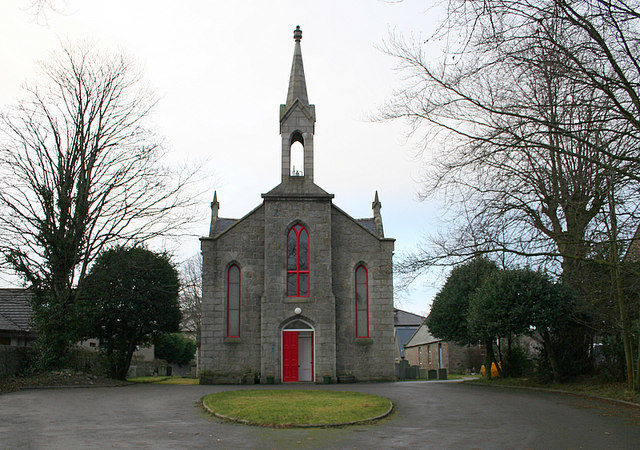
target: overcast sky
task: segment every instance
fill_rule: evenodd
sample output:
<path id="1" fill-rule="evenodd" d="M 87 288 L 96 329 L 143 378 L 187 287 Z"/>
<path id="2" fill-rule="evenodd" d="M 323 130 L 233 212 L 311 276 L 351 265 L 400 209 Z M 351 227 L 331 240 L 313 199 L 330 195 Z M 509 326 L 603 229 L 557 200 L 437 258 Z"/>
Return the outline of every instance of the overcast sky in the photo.
<path id="1" fill-rule="evenodd" d="M 268 191 L 280 182 L 279 105 L 285 102 L 294 44 L 293 29 L 299 24 L 303 32 L 302 47 L 309 101 L 316 106 L 317 119 L 314 146 L 316 184 L 335 195 L 334 203 L 355 218 L 372 217 L 371 204 L 376 189 L 379 193 L 386 236 L 396 238 L 396 256 L 410 250 L 439 224 L 437 203 L 416 201 L 421 163 L 415 159 L 416 143 L 406 140 L 407 124 L 374 122 L 370 119 L 401 85 L 401 73 L 394 70 L 395 62 L 379 49 L 394 30 L 418 38 L 432 34 L 438 19 L 430 1 L 233 1 L 60 0 L 63 13 L 48 13 L 46 23 L 38 22 L 25 11 L 31 0 L 3 0 L 0 5 L 0 109 L 21 99 L 23 82 L 33 79 L 38 62 L 60 47 L 60 42 L 90 40 L 100 48 L 123 51 L 142 64 L 146 80 L 161 98 L 153 116 L 153 128 L 167 141 L 169 163 L 205 163 L 203 170 L 208 177 L 201 189 L 205 196 L 199 213 L 204 219 L 194 227 L 203 235 L 208 232 L 209 203 L 217 189 L 221 216 L 239 218 L 261 203 L 260 194 Z M 396 299 L 396 307 L 424 314 L 443 278 L 430 277 L 419 281 L 411 293 Z M 178 243 L 165 243 L 180 261 L 199 252 L 199 239 L 185 237 Z M 15 282 L 5 274 L 0 281 L 5 287 Z"/>

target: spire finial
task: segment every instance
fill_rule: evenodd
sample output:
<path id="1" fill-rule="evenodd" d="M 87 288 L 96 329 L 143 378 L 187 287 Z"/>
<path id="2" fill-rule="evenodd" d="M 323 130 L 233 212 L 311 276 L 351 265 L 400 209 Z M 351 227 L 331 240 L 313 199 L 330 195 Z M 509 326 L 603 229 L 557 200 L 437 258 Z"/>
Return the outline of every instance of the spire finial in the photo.
<path id="1" fill-rule="evenodd" d="M 384 233 L 380 211 L 381 209 L 381 203 L 379 200 L 378 192 L 376 189 L 372 206 L 374 218 L 374 221 L 378 235 L 380 238 L 384 237 Z"/>
<path id="2" fill-rule="evenodd" d="M 304 72 L 300 41 L 303 34 L 298 25 L 294 31 L 294 38 L 295 42 L 293 59 L 286 105 L 290 107 L 297 98 L 305 106 L 309 105 L 307 94 L 305 77 Z"/>
<path id="3" fill-rule="evenodd" d="M 211 203 L 211 222 L 209 236 L 212 237 L 215 235 L 216 221 L 217 223 L 218 217 L 219 207 L 219 203 L 217 199 L 217 191 L 214 191 L 214 197 L 212 202 Z"/>

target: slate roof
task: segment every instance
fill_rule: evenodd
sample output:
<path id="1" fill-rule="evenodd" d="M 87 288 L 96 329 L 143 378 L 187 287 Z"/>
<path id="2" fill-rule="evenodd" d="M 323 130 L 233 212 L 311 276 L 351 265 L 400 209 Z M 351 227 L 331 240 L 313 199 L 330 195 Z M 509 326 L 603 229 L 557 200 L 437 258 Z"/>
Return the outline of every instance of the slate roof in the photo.
<path id="1" fill-rule="evenodd" d="M 425 317 L 412 313 L 402 310 L 394 308 L 394 327 L 406 327 L 408 326 L 415 327 L 414 330 L 422 324 L 425 319 Z"/>
<path id="2" fill-rule="evenodd" d="M 223 218 L 217 218 L 214 231 L 214 236 L 224 231 L 233 225 L 241 219 Z M 377 236 L 377 232 L 375 222 L 373 218 L 365 218 L 361 219 L 355 219 L 355 221 L 373 234 Z"/>
<path id="3" fill-rule="evenodd" d="M 230 227 L 237 222 L 238 222 L 239 219 L 226 218 L 218 218 L 216 221 L 215 225 L 214 236 L 224 231 Z"/>
<path id="4" fill-rule="evenodd" d="M 23 289 L 0 288 L 0 330 L 6 331 L 29 332 L 30 327 L 29 324 L 32 312 L 29 302 L 31 297 L 30 291 Z"/>
<path id="5" fill-rule="evenodd" d="M 640 224 L 635 232 L 626 252 L 624 258 L 625 261 L 631 261 L 631 262 L 640 260 Z"/>
<path id="6" fill-rule="evenodd" d="M 418 328 L 419 327 L 403 327 L 401 328 L 396 328 L 395 330 L 396 340 L 401 357 L 404 357 L 404 349 L 405 345 L 410 339 Z"/>
<path id="7" fill-rule="evenodd" d="M 410 347 L 432 343 L 442 341 L 442 339 L 438 339 L 431 335 L 427 326 L 423 323 L 410 338 L 406 343 L 404 347 Z"/>
<path id="8" fill-rule="evenodd" d="M 372 218 L 364 218 L 362 219 L 355 219 L 358 224 L 359 224 L 375 235 L 377 235 L 377 232 L 374 219 Z"/>

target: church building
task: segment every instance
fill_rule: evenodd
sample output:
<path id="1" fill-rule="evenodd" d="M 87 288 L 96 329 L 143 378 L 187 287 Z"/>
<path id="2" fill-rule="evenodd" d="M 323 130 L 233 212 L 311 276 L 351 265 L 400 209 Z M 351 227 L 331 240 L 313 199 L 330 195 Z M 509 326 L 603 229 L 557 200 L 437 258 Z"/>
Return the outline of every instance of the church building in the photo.
<path id="1" fill-rule="evenodd" d="M 201 239 L 203 262 L 203 283 L 200 373 L 213 383 L 238 383 L 259 375 L 262 382 L 324 382 L 329 376 L 334 383 L 339 376 L 355 377 L 357 381 L 394 379 L 394 321 L 392 271 L 393 239 L 384 237 L 380 202 L 375 192 L 371 218 L 355 219 L 332 203 L 333 196 L 314 184 L 314 151 L 315 105 L 309 105 L 300 44 L 302 33 L 298 26 L 294 32 L 295 45 L 286 103 L 280 106 L 281 164 L 282 176 L 280 184 L 262 196 L 261 204 L 240 219 L 219 217 L 220 202 L 214 194 L 209 235 Z"/>

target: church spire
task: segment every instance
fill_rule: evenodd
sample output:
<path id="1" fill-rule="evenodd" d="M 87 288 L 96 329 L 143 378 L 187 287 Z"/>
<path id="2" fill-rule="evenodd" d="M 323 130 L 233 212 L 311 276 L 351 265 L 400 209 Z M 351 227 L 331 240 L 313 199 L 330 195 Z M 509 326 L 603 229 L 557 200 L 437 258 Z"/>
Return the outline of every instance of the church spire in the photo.
<path id="1" fill-rule="evenodd" d="M 287 184 L 291 183 L 304 184 L 313 183 L 313 138 L 315 123 L 315 106 L 309 104 L 304 73 L 300 43 L 302 32 L 298 25 L 294 31 L 295 46 L 286 104 L 280 105 L 280 132 L 282 139 L 282 181 Z"/>
<path id="2" fill-rule="evenodd" d="M 286 105 L 289 106 L 297 99 L 304 105 L 309 105 L 307 94 L 306 84 L 304 72 L 300 41 L 302 37 L 302 32 L 299 25 L 294 31 L 295 47 L 289 83 Z"/>

